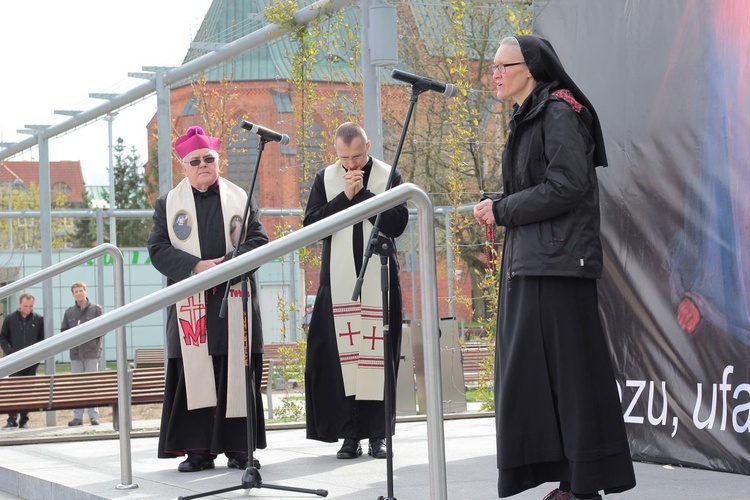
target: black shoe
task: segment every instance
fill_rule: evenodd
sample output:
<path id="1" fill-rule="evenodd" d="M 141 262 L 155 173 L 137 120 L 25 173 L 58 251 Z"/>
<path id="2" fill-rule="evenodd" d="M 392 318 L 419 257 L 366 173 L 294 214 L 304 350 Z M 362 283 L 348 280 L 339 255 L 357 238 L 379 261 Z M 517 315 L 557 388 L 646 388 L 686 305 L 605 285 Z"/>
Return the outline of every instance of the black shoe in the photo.
<path id="1" fill-rule="evenodd" d="M 177 470 L 180 472 L 194 472 L 211 469 L 214 469 L 214 459 L 205 455 L 192 455 L 188 454 L 188 458 L 179 465 Z"/>
<path id="2" fill-rule="evenodd" d="M 337 459 L 353 459 L 359 457 L 362 453 L 362 449 L 359 440 L 356 439 L 346 438 L 341 448 L 338 452 L 336 456 Z"/>
<path id="3" fill-rule="evenodd" d="M 572 493 L 563 491 L 558 488 L 552 490 L 549 494 L 545 496 L 543 500 L 570 500 L 574 498 Z"/>
<path id="4" fill-rule="evenodd" d="M 22 421 L 20 422 L 19 423 L 19 428 L 24 429 L 25 429 L 29 428 L 28 421 Z"/>
<path id="5" fill-rule="evenodd" d="M 83 421 L 80 419 L 75 418 L 68 422 L 68 426 L 81 426 L 83 425 Z"/>
<path id="6" fill-rule="evenodd" d="M 9 421 L 11 420 L 7 421 L 6 425 L 1 428 L 4 430 L 9 430 L 14 429 L 18 427 L 18 423 L 15 421 Z"/>
<path id="7" fill-rule="evenodd" d="M 99 420 L 97 419 L 92 419 L 91 421 L 91 425 L 93 426 L 97 426 L 100 425 Z"/>
<path id="8" fill-rule="evenodd" d="M 566 492 L 556 488 L 556 489 L 550 492 L 543 500 L 581 500 L 572 493 L 570 492 Z M 603 500 L 602 496 L 598 494 L 598 496 L 591 498 L 591 500 Z"/>
<path id="9" fill-rule="evenodd" d="M 384 439 L 369 439 L 368 454 L 374 458 L 384 459 L 387 455 L 387 450 L 386 445 Z"/>
<path id="10" fill-rule="evenodd" d="M 241 456 L 239 457 L 233 457 L 228 459 L 227 466 L 229 468 L 241 469 L 242 470 L 246 469 L 248 464 L 248 456 Z M 256 469 L 261 469 L 261 465 L 258 459 L 253 458 L 253 467 Z"/>

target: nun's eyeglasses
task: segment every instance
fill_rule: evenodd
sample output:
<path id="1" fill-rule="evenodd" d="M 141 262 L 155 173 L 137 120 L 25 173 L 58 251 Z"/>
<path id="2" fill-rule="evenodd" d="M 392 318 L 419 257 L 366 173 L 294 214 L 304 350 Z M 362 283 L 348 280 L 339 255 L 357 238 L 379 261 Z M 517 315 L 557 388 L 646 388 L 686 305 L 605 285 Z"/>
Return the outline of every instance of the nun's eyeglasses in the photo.
<path id="1" fill-rule="evenodd" d="M 515 63 L 499 64 L 492 64 L 491 69 L 492 69 L 492 73 L 493 75 L 496 71 L 501 74 L 505 74 L 506 72 L 506 68 L 509 67 L 517 65 L 525 64 L 525 62 L 513 62 Z"/>

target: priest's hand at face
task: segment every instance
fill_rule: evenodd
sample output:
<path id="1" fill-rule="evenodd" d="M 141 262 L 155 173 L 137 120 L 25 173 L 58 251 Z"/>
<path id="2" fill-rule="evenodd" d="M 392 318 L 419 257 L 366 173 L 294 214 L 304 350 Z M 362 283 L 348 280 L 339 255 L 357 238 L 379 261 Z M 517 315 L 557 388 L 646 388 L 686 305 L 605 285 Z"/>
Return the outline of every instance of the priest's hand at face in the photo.
<path id="1" fill-rule="evenodd" d="M 345 184 L 344 193 L 350 201 L 364 186 L 363 184 L 364 180 L 364 171 L 360 169 L 355 170 L 348 170 L 344 176 Z"/>

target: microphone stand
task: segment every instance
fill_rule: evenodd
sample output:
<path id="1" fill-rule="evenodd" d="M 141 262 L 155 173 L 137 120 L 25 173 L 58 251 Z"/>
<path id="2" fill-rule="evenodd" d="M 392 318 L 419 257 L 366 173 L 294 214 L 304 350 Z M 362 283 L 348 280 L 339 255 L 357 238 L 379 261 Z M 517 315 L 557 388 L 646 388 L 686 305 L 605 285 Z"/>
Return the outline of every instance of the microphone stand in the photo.
<path id="1" fill-rule="evenodd" d="M 380 234 L 379 227 L 382 212 L 377 215 L 366 246 L 361 269 L 355 284 L 352 300 L 355 301 L 359 299 L 366 269 L 372 254 L 376 253 L 380 256 L 381 268 L 381 290 L 383 309 L 384 374 L 384 398 L 387 483 L 387 496 L 379 496 L 377 500 L 397 500 L 393 492 L 393 464 L 392 445 L 393 423 L 391 415 L 395 405 L 393 401 L 392 387 L 395 388 L 396 378 L 389 328 L 389 271 L 388 267 L 389 257 L 395 254 L 395 248 L 390 238 Z M 391 187 L 413 111 L 418 99 L 418 95 L 430 89 L 417 82 L 412 85 L 412 92 L 408 109 L 385 190 Z"/>
<path id="2" fill-rule="evenodd" d="M 253 454 L 255 438 L 256 420 L 256 400 L 255 373 L 251 361 L 252 334 L 249 330 L 248 293 L 248 285 L 249 273 L 242 273 L 241 278 L 244 359 L 245 365 L 247 428 L 248 463 L 243 475 L 240 485 L 187 496 L 180 496 L 177 500 L 186 500 L 204 497 L 241 489 L 260 488 L 306 493 L 324 497 L 328 495 L 328 490 L 291 487 L 264 483 L 258 470 L 253 464 Z M 232 259 L 239 254 L 239 248 L 246 236 L 246 229 L 262 153 L 266 144 L 269 140 L 259 134 L 258 153 L 254 173 L 243 214 L 239 235 L 232 253 Z M 230 282 L 227 282 L 219 316 L 223 318 L 226 316 Z"/>

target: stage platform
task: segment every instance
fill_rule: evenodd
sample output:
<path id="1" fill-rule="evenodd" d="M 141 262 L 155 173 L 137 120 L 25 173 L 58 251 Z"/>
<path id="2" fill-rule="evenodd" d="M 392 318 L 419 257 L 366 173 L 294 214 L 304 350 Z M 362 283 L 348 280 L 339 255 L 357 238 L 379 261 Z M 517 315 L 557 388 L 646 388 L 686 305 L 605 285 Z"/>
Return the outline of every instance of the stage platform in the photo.
<path id="1" fill-rule="evenodd" d="M 131 442 L 133 479 L 138 488 L 129 490 L 117 490 L 120 479 L 119 441 L 109 425 L 75 427 L 52 427 L 0 432 L 0 500 L 18 498 L 68 500 L 113 499 L 169 499 L 232 487 L 241 487 L 242 471 L 227 469 L 225 456 L 218 457 L 215 469 L 196 473 L 180 473 L 175 470 L 180 460 L 160 460 L 156 458 L 158 421 L 136 421 Z M 337 460 L 335 456 L 340 444 L 327 444 L 305 439 L 305 430 L 298 425 L 269 425 L 267 449 L 258 451 L 255 456 L 263 463 L 260 471 L 264 484 L 328 491 L 327 499 L 376 499 L 387 494 L 386 460 L 377 460 L 365 455 L 353 460 Z M 494 418 L 490 416 L 459 418 L 454 417 L 444 422 L 448 498 L 469 500 L 497 498 Z M 750 476 L 651 464 L 635 463 L 638 487 L 633 490 L 605 498 L 628 500 L 738 500 L 750 498 Z M 394 449 L 393 496 L 399 500 L 430 500 L 428 466 L 427 429 L 423 419 L 413 418 L 397 422 Z M 241 489 L 205 498 L 322 498 L 315 495 L 264 488 Z M 540 500 L 556 485 L 549 483 L 513 497 L 518 500 Z"/>

